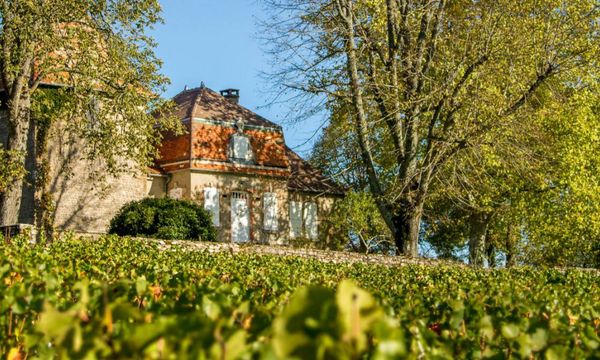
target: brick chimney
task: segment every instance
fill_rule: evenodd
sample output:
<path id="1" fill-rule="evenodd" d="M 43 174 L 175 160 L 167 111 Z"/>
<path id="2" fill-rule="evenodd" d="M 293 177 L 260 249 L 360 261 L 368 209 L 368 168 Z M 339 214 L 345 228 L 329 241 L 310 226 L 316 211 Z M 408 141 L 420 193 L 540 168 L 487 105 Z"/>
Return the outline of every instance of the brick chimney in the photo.
<path id="1" fill-rule="evenodd" d="M 220 92 L 221 96 L 225 97 L 226 99 L 232 103 L 237 104 L 239 103 L 240 94 L 240 90 L 238 89 L 233 89 L 229 89 L 221 90 Z"/>

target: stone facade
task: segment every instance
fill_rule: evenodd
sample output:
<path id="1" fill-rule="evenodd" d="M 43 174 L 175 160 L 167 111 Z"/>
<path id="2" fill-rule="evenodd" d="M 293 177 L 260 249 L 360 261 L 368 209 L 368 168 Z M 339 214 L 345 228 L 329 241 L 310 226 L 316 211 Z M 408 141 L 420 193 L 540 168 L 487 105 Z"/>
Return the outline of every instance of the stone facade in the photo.
<path id="1" fill-rule="evenodd" d="M 148 176 L 144 173 L 137 174 L 127 173 L 117 177 L 105 177 L 97 171 L 101 166 L 83 158 L 83 144 L 75 139 L 69 133 L 64 123 L 56 122 L 51 131 L 51 136 L 48 146 L 49 157 L 51 172 L 49 178 L 49 190 L 53 197 L 54 203 L 53 215 L 54 219 L 54 225 L 58 231 L 70 230 L 87 233 L 106 233 L 111 219 L 124 204 L 131 201 L 141 199 L 150 193 L 152 182 L 147 181 Z M 7 134 L 6 123 L 3 117 L 0 117 L 0 142 L 5 141 Z M 27 223 L 33 222 L 34 207 L 26 207 L 23 212 L 29 215 Z M 32 187 L 26 187 L 27 196 L 33 199 L 33 191 Z"/>
<path id="2" fill-rule="evenodd" d="M 202 87 L 182 92 L 174 98 L 176 105 L 174 114 L 180 118 L 186 130 L 185 134 L 177 135 L 166 133 L 155 166 L 139 173 L 126 173 L 116 177 L 103 177 L 99 164 L 91 163 L 82 156 L 84 144 L 70 136 L 65 125 L 58 122 L 52 132 L 52 141 L 48 144 L 51 167 L 50 189 L 55 202 L 54 216 L 56 229 L 87 233 L 107 233 L 109 222 L 124 204 L 147 197 L 170 197 L 190 200 L 205 206 L 212 214 L 217 227 L 220 241 L 283 244 L 296 239 L 310 238 L 309 242 L 327 241 L 328 233 L 325 220 L 338 199 L 343 196 L 343 190 L 330 180 L 325 178 L 286 146 L 281 127 L 257 115 L 207 88 Z M 0 141 L 6 138 L 6 124 L 0 120 Z"/>
<path id="3" fill-rule="evenodd" d="M 154 192 L 152 196 L 169 196 L 192 200 L 205 206 L 211 213 L 219 231 L 219 240 L 227 242 L 244 242 L 282 244 L 295 240 L 308 239 L 315 242 L 328 240 L 329 233 L 325 221 L 337 200 L 343 197 L 343 190 L 333 182 L 320 174 L 286 146 L 281 127 L 240 106 L 237 102 L 240 92 L 231 88 L 221 94 L 237 94 L 233 100 L 204 87 L 182 91 L 173 99 L 176 104 L 174 114 L 179 117 L 188 131 L 185 135 L 175 135 L 167 133 L 156 164 L 163 177 L 154 177 L 153 189 L 165 188 L 164 192 Z M 236 143 L 241 138 L 240 147 L 249 152 L 244 159 L 237 158 L 235 153 Z M 240 205 L 242 213 L 242 229 L 247 232 L 247 237 L 239 237 Z"/>

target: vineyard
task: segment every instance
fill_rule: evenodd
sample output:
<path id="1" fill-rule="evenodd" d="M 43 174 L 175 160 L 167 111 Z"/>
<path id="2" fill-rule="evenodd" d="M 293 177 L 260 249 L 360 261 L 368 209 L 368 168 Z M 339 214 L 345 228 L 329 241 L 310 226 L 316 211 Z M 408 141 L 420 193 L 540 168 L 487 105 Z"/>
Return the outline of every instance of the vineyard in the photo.
<path id="1" fill-rule="evenodd" d="M 447 265 L 432 266 L 414 265 L 395 267 L 359 264 L 334 264 L 296 257 L 187 251 L 176 246 L 162 251 L 158 244 L 116 237 L 108 237 L 93 241 L 63 240 L 47 246 L 31 245 L 23 241 L 0 245 L 0 352 L 10 359 L 57 358 L 144 358 L 154 359 L 213 358 L 219 359 L 282 358 L 318 359 L 399 358 L 600 358 L 600 278 L 596 272 L 572 270 L 541 270 L 526 268 L 487 271 Z"/>

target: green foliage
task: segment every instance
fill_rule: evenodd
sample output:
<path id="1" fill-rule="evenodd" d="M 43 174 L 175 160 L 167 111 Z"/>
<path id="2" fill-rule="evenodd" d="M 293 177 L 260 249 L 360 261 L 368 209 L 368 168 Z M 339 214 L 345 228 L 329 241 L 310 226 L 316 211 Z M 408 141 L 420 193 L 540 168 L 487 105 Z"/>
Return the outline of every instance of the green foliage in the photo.
<path id="1" fill-rule="evenodd" d="M 23 164 L 23 157 L 21 152 L 13 151 L 9 151 L 4 149 L 0 147 L 0 194 L 4 192 L 12 183 L 20 179 L 24 176 L 25 172 Z"/>
<path id="2" fill-rule="evenodd" d="M 109 233 L 124 236 L 138 236 L 153 237 L 161 239 L 175 239 L 212 241 L 216 240 L 216 231 L 212 223 L 212 216 L 200 206 L 191 202 L 166 198 L 162 199 L 147 198 L 139 201 L 134 201 L 123 206 L 115 217 L 111 220 Z"/>
<path id="3" fill-rule="evenodd" d="M 7 121 L 14 126 L 25 126 L 26 117 L 17 115 L 32 112 L 36 115 L 48 114 L 37 110 L 60 112 L 62 131 L 49 134 L 50 138 L 64 143 L 78 141 L 82 155 L 91 160 L 98 160 L 93 164 L 99 173 L 119 174 L 136 166 L 149 164 L 157 154 L 157 145 L 161 140 L 160 130 L 182 130 L 174 117 L 154 115 L 168 110 L 169 105 L 158 95 L 164 92 L 168 79 L 160 73 L 161 61 L 154 53 L 155 41 L 148 33 L 154 25 L 162 21 L 160 14 L 161 8 L 158 0 L 97 1 L 83 0 L 17 1 L 0 0 L 0 41 L 3 50 L 0 54 L 0 69 L 10 101 Z M 37 94 L 48 84 L 58 85 L 60 98 Z"/>
<path id="4" fill-rule="evenodd" d="M 547 176 L 547 185 L 544 190 L 524 197 L 517 205 L 520 212 L 526 222 L 527 241 L 524 245 L 524 257 L 534 264 L 547 264 L 553 266 L 580 266 L 600 268 L 598 260 L 600 256 L 600 209 L 600 123 L 599 86 L 592 86 L 561 104 L 556 104 L 554 109 L 549 110 L 542 119 L 544 125 L 553 138 L 557 140 L 548 165 L 551 176 Z M 559 115 L 552 116 L 553 112 Z"/>
<path id="5" fill-rule="evenodd" d="M 434 184 L 426 211 L 427 239 L 444 257 L 450 257 L 468 241 L 472 229 L 473 219 L 479 216 L 487 219 L 487 244 L 494 249 L 493 253 L 504 253 L 518 263 L 542 266 L 600 267 L 598 260 L 600 241 L 600 171 L 600 112 L 597 85 L 581 90 L 563 89 L 564 95 L 555 89 L 553 95 L 545 94 L 544 102 L 547 108 L 534 115 L 520 120 L 527 125 L 527 132 L 518 127 L 497 132 L 486 146 L 462 153 L 447 164 L 441 171 Z"/>
<path id="6" fill-rule="evenodd" d="M 317 160 L 333 163 L 333 172 L 364 184 L 358 190 L 371 192 L 386 223 L 400 247 L 410 244 L 400 251 L 414 254 L 421 230 L 405 231 L 408 226 L 420 223 L 422 212 L 436 208 L 435 195 L 460 195 L 460 199 L 453 198 L 455 208 L 487 218 L 497 214 L 498 208 L 522 191 L 537 190 L 555 180 L 545 172 L 561 146 L 540 136 L 545 134 L 539 118 L 557 119 L 563 115 L 562 106 L 598 83 L 599 6 L 596 0 L 453 1 L 315 0 L 267 0 L 274 18 L 265 30 L 273 34 L 268 45 L 274 58 L 273 80 L 278 89 L 286 89 L 291 98 L 315 97 L 328 104 L 329 122 L 315 154 Z M 578 173 L 594 172 L 594 164 L 585 158 L 594 156 L 593 146 L 578 146 L 575 141 L 569 146 L 579 155 L 575 164 L 589 168 Z M 560 211 L 568 218 L 588 218 L 561 200 Z M 486 226 L 463 226 L 476 239 Z M 432 227 L 448 212 L 425 218 Z M 589 197 L 574 198 L 576 204 L 588 208 Z M 440 185 L 434 195 L 436 181 L 458 185 L 454 188 Z M 551 147 L 540 153 L 540 142 L 548 142 Z M 555 242 L 554 251 L 545 259 L 552 259 L 560 251 Z M 598 237 L 586 234 L 586 242 L 598 241 Z M 573 251 L 554 264 L 565 264 Z M 563 225 L 555 219 L 549 222 L 559 228 Z M 583 221 L 572 221 L 584 228 Z"/>
<path id="7" fill-rule="evenodd" d="M 347 237 L 350 236 L 350 247 L 354 250 L 362 252 L 386 252 L 393 244 L 390 232 L 382 218 L 372 197 L 372 195 L 366 192 L 350 192 L 346 194 L 345 198 L 337 203 L 328 219 L 333 227 L 333 233 L 338 234 L 346 238 L 344 243 L 348 243 Z"/>
<path id="8" fill-rule="evenodd" d="M 589 271 L 520 269 L 487 271 L 451 266 L 426 267 L 417 265 L 394 268 L 374 265 L 326 263 L 297 257 L 280 257 L 251 254 L 212 253 L 186 250 L 177 247 L 163 248 L 156 242 L 145 242 L 112 236 L 93 241 L 65 240 L 42 246 L 20 241 L 0 245 L 0 353 L 30 358 L 219 358 L 224 359 L 247 358 L 382 359 L 415 358 L 583 358 L 594 357 L 600 349 L 599 273 Z"/>

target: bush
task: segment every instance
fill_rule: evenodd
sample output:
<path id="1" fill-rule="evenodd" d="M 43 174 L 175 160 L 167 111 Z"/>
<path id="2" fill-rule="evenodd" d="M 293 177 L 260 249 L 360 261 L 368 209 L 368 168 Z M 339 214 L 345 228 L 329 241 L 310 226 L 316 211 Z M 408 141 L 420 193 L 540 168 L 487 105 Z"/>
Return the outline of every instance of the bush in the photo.
<path id="1" fill-rule="evenodd" d="M 216 231 L 212 223 L 212 215 L 198 205 L 191 202 L 171 199 L 160 199 L 148 198 L 140 201 L 131 202 L 122 207 L 117 215 L 111 220 L 109 233 L 124 236 L 137 236 L 158 238 L 168 240 L 172 239 L 216 241 Z"/>

